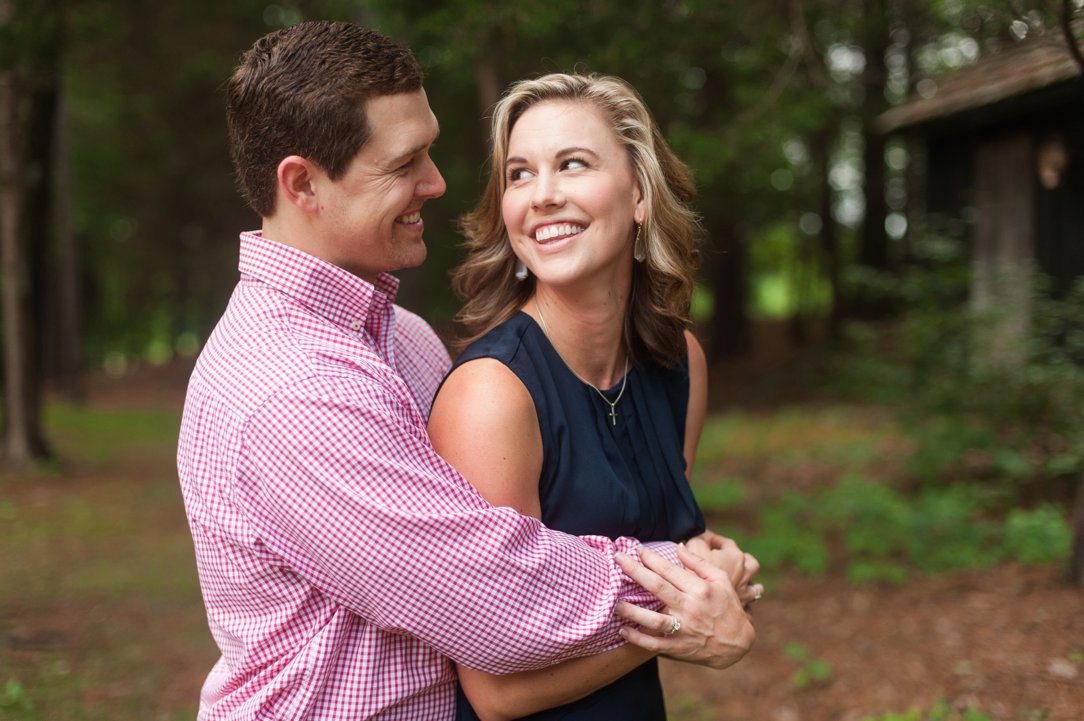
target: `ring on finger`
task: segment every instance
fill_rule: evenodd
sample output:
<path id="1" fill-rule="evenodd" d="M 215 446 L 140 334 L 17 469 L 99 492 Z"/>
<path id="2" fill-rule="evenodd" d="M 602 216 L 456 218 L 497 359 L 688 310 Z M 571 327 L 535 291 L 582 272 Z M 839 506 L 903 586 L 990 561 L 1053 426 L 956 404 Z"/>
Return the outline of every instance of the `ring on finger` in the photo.
<path id="1" fill-rule="evenodd" d="M 759 585 L 754 587 L 754 593 L 753 602 L 759 601 L 763 595 L 763 587 Z"/>
<path id="2" fill-rule="evenodd" d="M 671 615 L 672 623 L 670 629 L 663 633 L 667 636 L 672 636 L 677 633 L 680 629 L 682 624 L 680 618 L 674 615 Z"/>

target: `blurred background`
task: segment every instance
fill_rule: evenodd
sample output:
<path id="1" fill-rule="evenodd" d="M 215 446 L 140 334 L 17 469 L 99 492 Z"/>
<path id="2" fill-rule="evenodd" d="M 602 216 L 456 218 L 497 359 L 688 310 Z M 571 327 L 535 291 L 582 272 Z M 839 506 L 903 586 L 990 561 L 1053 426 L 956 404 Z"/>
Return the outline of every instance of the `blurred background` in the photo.
<path id="1" fill-rule="evenodd" d="M 667 666 L 668 708 L 673 719 L 1078 719 L 1084 717 L 1084 421 L 1084 30 L 1081 0 L 773 0 L 751 3 L 680 0 L 339 0 L 283 1 L 0 0 L 0 230 L 3 349 L 3 469 L 0 473 L 0 719 L 193 718 L 200 684 L 216 657 L 204 618 L 172 459 L 187 373 L 236 281 L 237 233 L 260 225 L 236 190 L 226 147 L 223 85 L 240 55 L 260 34 L 307 19 L 349 19 L 380 30 L 414 49 L 427 74 L 426 89 L 443 131 L 432 155 L 449 183 L 446 197 L 426 205 L 428 261 L 403 275 L 399 300 L 452 338 L 457 302 L 447 272 L 464 257 L 454 221 L 476 201 L 485 178 L 487 112 L 510 81 L 553 70 L 618 74 L 640 90 L 674 149 L 695 171 L 706 237 L 692 316 L 711 363 L 711 412 L 693 485 L 714 527 L 737 538 L 761 559 L 770 594 L 756 609 L 761 641 L 746 661 L 725 673 Z"/>

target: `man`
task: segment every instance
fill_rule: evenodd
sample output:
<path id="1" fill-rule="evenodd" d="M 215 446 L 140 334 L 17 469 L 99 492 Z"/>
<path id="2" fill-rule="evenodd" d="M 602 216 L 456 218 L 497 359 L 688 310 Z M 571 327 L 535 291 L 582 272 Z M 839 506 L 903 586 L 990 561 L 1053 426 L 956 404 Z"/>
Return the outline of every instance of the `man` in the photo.
<path id="1" fill-rule="evenodd" d="M 496 674 L 539 667 L 619 646 L 614 610 L 667 639 L 625 629 L 621 633 L 655 651 L 719 667 L 735 662 L 749 649 L 754 634 L 739 597 L 728 577 L 687 553 L 680 556 L 691 571 L 672 566 L 631 539 L 576 538 L 550 531 L 532 519 L 488 505 L 430 446 L 425 431 L 427 408 L 450 360 L 441 342 L 421 319 L 392 304 L 397 283 L 389 273 L 424 261 L 422 205 L 445 192 L 444 180 L 428 155 L 439 129 L 425 97 L 420 69 L 410 52 L 377 33 L 346 23 L 310 22 L 270 34 L 249 49 L 228 84 L 228 117 L 232 157 L 249 202 L 262 219 L 262 231 L 241 234 L 239 285 L 192 373 L 180 435 L 178 466 L 210 627 L 223 655 L 203 685 L 200 719 L 450 719 L 454 714 L 454 674 L 449 658 Z M 651 586 L 672 613 L 658 614 L 659 601 L 620 570 Z M 676 561 L 673 544 L 657 544 L 656 551 Z M 747 582 L 755 563 L 738 574 Z"/>

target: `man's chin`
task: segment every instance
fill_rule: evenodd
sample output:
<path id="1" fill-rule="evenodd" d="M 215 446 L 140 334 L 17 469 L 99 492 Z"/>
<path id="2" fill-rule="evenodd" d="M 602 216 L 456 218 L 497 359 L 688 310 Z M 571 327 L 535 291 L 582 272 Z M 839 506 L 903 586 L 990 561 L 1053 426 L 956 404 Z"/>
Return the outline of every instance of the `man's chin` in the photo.
<path id="1" fill-rule="evenodd" d="M 420 267 L 427 258 L 427 248 L 424 242 L 419 241 L 416 247 L 409 248 L 400 259 L 399 270 L 408 270 Z"/>

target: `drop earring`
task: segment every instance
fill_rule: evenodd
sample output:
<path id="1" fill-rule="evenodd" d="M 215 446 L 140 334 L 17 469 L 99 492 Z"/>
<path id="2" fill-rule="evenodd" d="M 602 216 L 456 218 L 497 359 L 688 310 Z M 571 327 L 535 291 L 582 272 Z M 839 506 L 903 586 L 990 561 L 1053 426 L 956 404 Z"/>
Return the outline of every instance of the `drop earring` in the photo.
<path id="1" fill-rule="evenodd" d="M 521 282 L 527 279 L 529 272 L 523 261 L 517 259 L 515 266 L 514 277 Z"/>
<path id="2" fill-rule="evenodd" d="M 636 235 L 634 241 L 634 259 L 638 262 L 644 262 L 646 258 L 646 250 L 644 242 L 642 238 L 642 233 L 643 223 L 637 225 Z"/>

